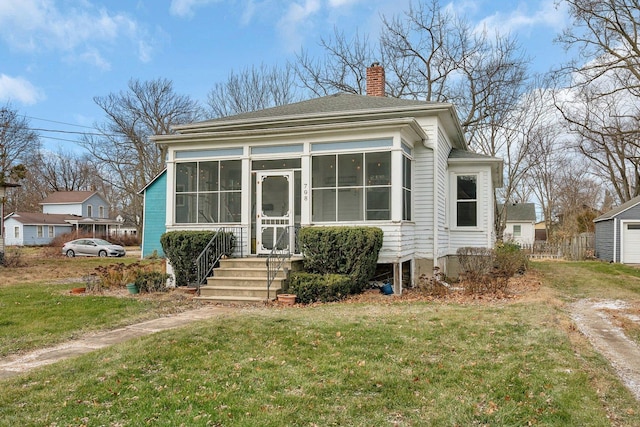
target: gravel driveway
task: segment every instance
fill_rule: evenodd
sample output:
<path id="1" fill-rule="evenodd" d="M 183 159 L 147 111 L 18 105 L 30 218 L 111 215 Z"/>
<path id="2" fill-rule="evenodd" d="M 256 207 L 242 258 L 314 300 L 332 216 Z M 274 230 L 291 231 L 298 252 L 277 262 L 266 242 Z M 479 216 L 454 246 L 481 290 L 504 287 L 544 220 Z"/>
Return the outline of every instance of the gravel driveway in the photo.
<path id="1" fill-rule="evenodd" d="M 581 300 L 571 305 L 571 315 L 580 332 L 586 336 L 591 343 L 602 355 L 608 359 L 626 387 L 633 393 L 636 399 L 640 400 L 640 347 L 626 336 L 621 328 L 614 325 L 611 321 L 607 311 L 618 310 L 623 314 L 622 310 L 629 307 L 627 302 L 616 300 Z M 632 318 L 633 321 L 638 322 L 638 318 Z"/>

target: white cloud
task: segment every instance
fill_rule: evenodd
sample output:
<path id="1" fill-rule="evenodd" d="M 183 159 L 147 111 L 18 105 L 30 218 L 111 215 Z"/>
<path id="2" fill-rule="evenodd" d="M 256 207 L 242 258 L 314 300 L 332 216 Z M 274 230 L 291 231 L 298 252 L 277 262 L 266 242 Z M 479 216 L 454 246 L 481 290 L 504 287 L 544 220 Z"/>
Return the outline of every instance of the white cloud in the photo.
<path id="1" fill-rule="evenodd" d="M 194 9 L 218 2 L 220 0 L 172 0 L 170 7 L 170 14 L 181 17 L 190 17 L 194 16 Z"/>
<path id="2" fill-rule="evenodd" d="M 537 4 L 537 8 L 533 10 L 530 8 L 536 3 L 519 3 L 518 7 L 514 10 L 508 11 L 500 11 L 486 17 L 479 22 L 477 28 L 480 29 L 486 29 L 492 32 L 498 32 L 502 34 L 513 33 L 530 33 L 535 27 L 546 27 L 558 32 L 567 25 L 567 17 L 566 8 L 556 4 L 556 0 L 542 0 Z"/>
<path id="3" fill-rule="evenodd" d="M 303 4 L 297 3 L 290 4 L 284 15 L 277 24 L 282 37 L 287 43 L 292 50 L 299 48 L 304 37 L 302 31 L 303 27 L 306 30 L 313 26 L 313 17 L 321 10 L 321 5 L 319 0 L 304 0 Z"/>
<path id="4" fill-rule="evenodd" d="M 53 0 L 0 1 L 0 37 L 14 50 L 33 52 L 41 52 L 46 51 L 63 52 L 65 57 L 71 57 L 77 60 L 85 60 L 103 69 L 108 66 L 108 61 L 101 52 L 107 47 L 126 45 L 123 40 L 128 41 L 135 50 L 145 45 L 145 50 L 136 51 L 142 59 L 148 58 L 150 43 L 146 42 L 147 35 L 135 20 L 123 13 L 113 13 L 104 8 L 98 9 L 92 6 L 89 2 L 82 0 L 61 3 L 68 8 L 63 10 L 60 3 Z"/>
<path id="5" fill-rule="evenodd" d="M 334 8 L 338 8 L 348 6 L 350 6 L 357 3 L 361 1 L 362 0 L 329 0 L 328 3 L 330 7 Z"/>
<path id="6" fill-rule="evenodd" d="M 15 100 L 26 105 L 31 105 L 45 98 L 45 97 L 41 90 L 37 88 L 27 80 L 21 77 L 12 77 L 4 74 L 0 74 L 0 100 L 7 101 L 11 101 Z"/>

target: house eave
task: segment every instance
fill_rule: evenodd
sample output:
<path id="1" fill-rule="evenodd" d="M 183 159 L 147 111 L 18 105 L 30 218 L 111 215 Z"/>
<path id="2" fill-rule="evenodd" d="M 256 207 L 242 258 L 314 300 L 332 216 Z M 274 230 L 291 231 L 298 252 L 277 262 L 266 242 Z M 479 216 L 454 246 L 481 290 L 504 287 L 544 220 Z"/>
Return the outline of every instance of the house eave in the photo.
<path id="1" fill-rule="evenodd" d="M 386 129 L 391 130 L 408 129 L 420 140 L 425 140 L 429 138 L 424 130 L 413 117 L 395 118 L 358 121 L 350 121 L 335 123 L 309 124 L 305 125 L 243 129 L 239 130 L 225 129 L 210 130 L 205 132 L 165 135 L 157 135 L 150 137 L 159 145 L 183 143 L 209 142 L 217 140 L 227 140 L 258 139 L 267 137 L 308 135 L 312 133 L 321 133 L 336 132 L 348 130 L 377 130 Z"/>
<path id="2" fill-rule="evenodd" d="M 453 158 L 448 159 L 448 163 L 454 165 L 460 165 L 471 164 L 475 165 L 480 164 L 487 164 L 491 166 L 492 174 L 492 178 L 493 184 L 495 188 L 500 188 L 504 185 L 503 178 L 503 160 L 499 158 L 488 157 L 484 158 Z"/>

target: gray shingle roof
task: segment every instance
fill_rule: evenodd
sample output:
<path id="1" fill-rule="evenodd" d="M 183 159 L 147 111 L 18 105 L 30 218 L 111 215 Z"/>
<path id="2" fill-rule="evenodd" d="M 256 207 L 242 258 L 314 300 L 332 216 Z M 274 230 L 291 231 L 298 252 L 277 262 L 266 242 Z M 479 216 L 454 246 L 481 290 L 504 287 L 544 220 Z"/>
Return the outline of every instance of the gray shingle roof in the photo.
<path id="1" fill-rule="evenodd" d="M 454 148 L 450 151 L 449 155 L 449 159 L 458 159 L 463 160 L 461 159 L 476 160 L 489 160 L 502 161 L 502 159 L 473 152 Z"/>
<path id="2" fill-rule="evenodd" d="M 294 103 L 236 115 L 218 118 L 206 121 L 200 123 L 211 123 L 240 120 L 264 119 L 288 116 L 302 116 L 311 114 L 332 113 L 336 113 L 344 111 L 352 111 L 378 109 L 395 109 L 405 107 L 436 105 L 441 104 L 439 103 L 415 100 L 411 100 L 388 97 L 379 97 L 342 93 L 336 94 Z"/>
<path id="3" fill-rule="evenodd" d="M 624 211 L 635 206 L 640 203 L 640 196 L 637 196 L 609 211 L 602 215 L 594 219 L 594 222 L 596 222 L 613 218 Z"/>
<path id="4" fill-rule="evenodd" d="M 522 221 L 531 221 L 535 222 L 536 220 L 535 203 L 517 203 L 515 204 L 507 204 L 505 208 L 506 212 L 506 217 L 507 221 L 513 222 Z M 500 203 L 498 206 L 499 210 L 504 206 Z"/>

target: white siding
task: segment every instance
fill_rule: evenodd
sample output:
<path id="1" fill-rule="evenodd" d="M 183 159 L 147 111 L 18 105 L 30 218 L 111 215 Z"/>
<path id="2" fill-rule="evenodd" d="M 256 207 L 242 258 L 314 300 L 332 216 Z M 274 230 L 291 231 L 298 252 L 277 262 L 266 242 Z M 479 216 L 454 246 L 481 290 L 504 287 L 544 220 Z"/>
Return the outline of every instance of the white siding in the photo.
<path id="1" fill-rule="evenodd" d="M 83 216 L 83 206 L 80 202 L 76 204 L 43 204 L 43 213 L 58 214 L 62 214 Z"/>
<path id="2" fill-rule="evenodd" d="M 448 169 L 448 158 L 452 146 L 439 128 L 438 135 L 438 162 L 437 205 L 438 248 L 437 254 L 437 258 L 448 255 L 450 240 L 447 215 L 448 187 L 449 178 Z"/>
<path id="3" fill-rule="evenodd" d="M 23 246 L 23 238 L 24 232 L 22 224 L 12 218 L 8 218 L 4 223 L 5 233 L 4 238 L 6 246 Z M 15 227 L 19 227 L 19 238 L 15 239 Z"/>
<path id="4" fill-rule="evenodd" d="M 533 244 L 535 239 L 535 224 L 532 222 L 507 222 L 506 227 L 504 233 L 505 240 L 512 240 L 518 243 L 523 244 Z M 518 225 L 521 227 L 521 231 L 520 236 L 514 236 L 514 225 Z"/>
<path id="5" fill-rule="evenodd" d="M 414 204 L 413 211 L 413 215 L 415 226 L 416 252 L 420 257 L 429 258 L 433 257 L 433 242 L 434 206 L 434 188 L 433 179 L 434 175 L 433 162 L 434 154 L 433 150 L 419 145 L 414 146 L 414 171 L 412 191 Z"/>

